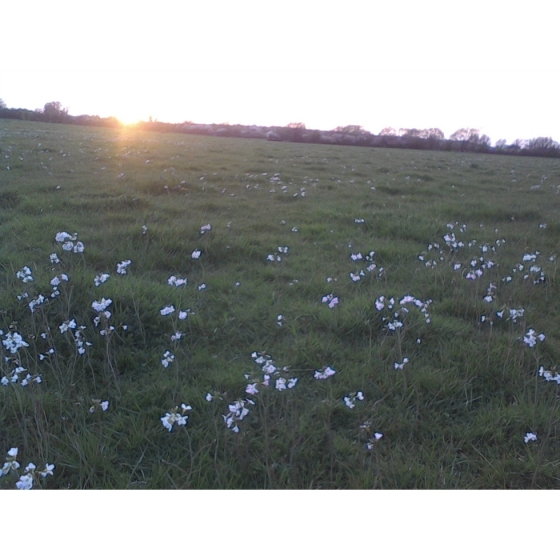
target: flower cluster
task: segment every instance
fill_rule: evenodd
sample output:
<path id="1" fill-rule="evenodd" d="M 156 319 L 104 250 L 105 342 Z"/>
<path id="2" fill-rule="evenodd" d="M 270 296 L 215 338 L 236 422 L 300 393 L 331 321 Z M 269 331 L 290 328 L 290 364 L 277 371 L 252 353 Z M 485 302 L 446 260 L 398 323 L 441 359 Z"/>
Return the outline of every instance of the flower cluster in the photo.
<path id="1" fill-rule="evenodd" d="M 182 285 L 186 285 L 188 281 L 187 278 L 181 279 L 183 278 L 178 278 L 175 276 L 171 276 L 168 280 L 168 285 L 174 286 L 177 287 Z"/>
<path id="2" fill-rule="evenodd" d="M 289 247 L 286 246 L 282 247 L 278 246 L 280 247 L 277 247 L 277 252 L 267 255 L 267 260 L 271 262 L 281 262 L 282 260 L 282 254 L 286 255 L 289 251 Z"/>
<path id="3" fill-rule="evenodd" d="M 175 360 L 175 356 L 169 351 L 166 351 L 163 356 L 163 358 L 161 361 L 162 365 L 166 368 L 168 368 L 171 363 Z"/>
<path id="4" fill-rule="evenodd" d="M 249 375 L 245 376 L 247 380 L 254 382 L 247 384 L 246 391 L 247 394 L 255 395 L 259 393 L 258 385 L 269 387 L 273 375 L 276 376 L 274 386 L 276 390 L 281 391 L 293 388 L 298 383 L 298 378 L 293 377 L 288 379 L 282 375 L 289 373 L 289 367 L 287 366 L 280 368 L 276 366 L 271 356 L 255 351 L 251 355 L 256 364 L 260 367 L 263 374 L 263 380 L 255 382 Z"/>
<path id="5" fill-rule="evenodd" d="M 331 293 L 322 297 L 322 303 L 324 303 L 328 304 L 328 307 L 332 309 L 335 307 L 339 304 L 339 298 Z"/>
<path id="6" fill-rule="evenodd" d="M 351 409 L 355 408 L 356 404 L 355 405 L 356 400 L 361 401 L 363 401 L 365 397 L 362 391 L 357 391 L 359 392 L 352 393 L 348 395 L 343 398 L 344 403 L 347 407 Z"/>
<path id="7" fill-rule="evenodd" d="M 3 376 L 0 380 L 0 385 L 6 386 L 10 384 L 10 383 L 15 384 L 19 383 L 23 388 L 33 382 L 38 384 L 42 383 L 42 376 L 38 374 L 33 375 L 29 373 L 22 379 L 20 381 L 20 374 L 27 372 L 27 369 L 21 366 L 18 366 L 10 372 L 9 376 Z"/>
<path id="8" fill-rule="evenodd" d="M 130 260 L 126 260 L 119 262 L 117 265 L 117 273 L 121 275 L 125 275 L 128 271 L 128 267 L 131 265 L 132 261 Z"/>
<path id="9" fill-rule="evenodd" d="M 404 326 L 404 319 L 410 312 L 408 305 L 412 303 L 420 312 L 424 317 L 426 323 L 429 324 L 431 320 L 428 309 L 433 300 L 429 299 L 424 302 L 410 295 L 405 295 L 399 302 L 400 308 L 396 309 L 396 302 L 394 297 L 388 298 L 384 296 L 380 296 L 376 299 L 375 304 L 377 311 L 382 311 L 386 309 L 389 311 L 393 311 L 392 316 L 383 316 L 382 321 L 386 323 L 386 327 L 389 331 L 394 332 Z"/>
<path id="10" fill-rule="evenodd" d="M 544 341 L 546 337 L 544 333 L 537 335 L 534 329 L 529 329 L 525 336 L 523 337 L 523 341 L 528 347 L 533 348 L 537 343 L 537 341 Z"/>
<path id="11" fill-rule="evenodd" d="M 33 282 L 33 279 L 31 269 L 26 266 L 17 272 L 16 277 L 21 280 L 24 284 L 25 283 Z"/>
<path id="12" fill-rule="evenodd" d="M 200 227 L 200 235 L 204 235 L 207 231 L 211 231 L 212 229 L 212 228 L 211 224 L 207 224 Z"/>
<path id="13" fill-rule="evenodd" d="M 249 414 L 250 410 L 246 405 L 255 405 L 255 402 L 250 399 L 238 399 L 228 406 L 228 415 L 222 415 L 227 428 L 238 434 L 240 430 L 237 422 L 240 422 Z"/>
<path id="14" fill-rule="evenodd" d="M 107 273 L 101 273 L 103 274 L 96 275 L 94 279 L 94 283 L 96 287 L 97 287 L 104 283 L 109 279 L 110 275 Z"/>
<path id="15" fill-rule="evenodd" d="M 10 353 L 14 354 L 18 352 L 22 347 L 29 347 L 29 345 L 22 337 L 18 332 L 10 332 L 5 335 L 5 339 L 1 342 L 4 346 Z"/>
<path id="16" fill-rule="evenodd" d="M 560 385 L 560 375 L 556 370 L 556 368 L 552 368 L 551 370 L 547 370 L 542 366 L 541 365 L 538 371 L 538 375 L 542 377 L 547 381 L 555 382 Z"/>
<path id="17" fill-rule="evenodd" d="M 327 367 L 324 367 L 320 370 L 316 370 L 314 373 L 314 378 L 319 380 L 323 380 L 328 378 L 336 374 L 336 371 L 329 366 L 325 366 Z"/>
<path id="18" fill-rule="evenodd" d="M 373 260 L 375 255 L 375 251 L 370 251 L 364 258 L 361 252 L 351 254 L 350 259 L 354 262 L 360 261 L 364 260 L 369 263 L 366 268 L 366 271 L 371 273 L 376 270 L 377 266 Z M 361 280 L 365 275 L 365 271 L 362 269 L 354 273 L 350 272 L 350 277 L 353 282 L 357 282 Z M 384 269 L 380 267 L 379 271 L 379 275 L 383 274 Z"/>
<path id="19" fill-rule="evenodd" d="M 78 253 L 83 253 L 85 249 L 84 244 L 80 241 L 78 241 L 78 234 L 76 233 L 72 235 L 66 232 L 58 232 L 55 237 L 55 241 L 62 244 L 62 248 L 64 251 Z"/>
<path id="20" fill-rule="evenodd" d="M 55 465 L 46 463 L 44 470 L 38 470 L 35 464 L 30 462 L 24 469 L 24 474 L 21 475 L 16 483 L 16 488 L 23 490 L 28 490 L 33 488 L 33 484 L 39 482 L 40 478 L 45 478 L 49 475 L 54 475 L 54 471 Z M 3 466 L 0 472 L 0 477 L 5 476 L 12 472 L 19 474 L 20 463 L 17 460 L 18 448 L 11 448 L 8 452 Z"/>
<path id="21" fill-rule="evenodd" d="M 170 305 L 165 307 L 160 310 L 160 314 L 163 316 L 167 316 L 175 312 L 175 307 L 172 305 Z"/>
<path id="22" fill-rule="evenodd" d="M 192 410 L 192 406 L 181 404 L 180 407 L 178 405 L 168 412 L 160 419 L 164 427 L 170 432 L 171 432 L 175 424 L 179 426 L 184 425 L 186 426 L 189 418 L 185 413 Z"/>

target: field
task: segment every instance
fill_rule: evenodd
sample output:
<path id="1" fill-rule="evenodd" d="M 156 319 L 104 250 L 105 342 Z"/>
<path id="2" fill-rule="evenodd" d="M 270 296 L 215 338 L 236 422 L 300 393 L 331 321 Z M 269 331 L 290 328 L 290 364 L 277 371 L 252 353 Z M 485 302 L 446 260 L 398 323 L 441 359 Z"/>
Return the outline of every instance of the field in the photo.
<path id="1" fill-rule="evenodd" d="M 557 488 L 560 480 L 560 409 L 558 398 L 560 351 L 560 310 L 556 260 L 560 251 L 560 161 L 551 159 L 296 144 L 31 123 L 4 120 L 0 126 L 0 459 L 6 456 L 0 488 L 197 489 L 269 488 L 274 489 Z"/>

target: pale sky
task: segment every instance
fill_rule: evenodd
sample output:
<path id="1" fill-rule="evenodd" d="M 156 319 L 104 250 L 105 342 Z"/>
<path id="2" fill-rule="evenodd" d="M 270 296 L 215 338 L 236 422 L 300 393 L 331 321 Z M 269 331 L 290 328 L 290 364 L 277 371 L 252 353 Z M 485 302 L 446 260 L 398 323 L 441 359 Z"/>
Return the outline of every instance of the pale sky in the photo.
<path id="1" fill-rule="evenodd" d="M 460 127 L 480 128 L 492 141 L 549 136 L 560 142 L 560 60 L 557 36 L 557 10 L 551 1 L 524 2 L 495 0 L 460 2 L 433 0 L 344 0 L 330 3 L 304 0 L 161 0 L 144 4 L 126 1 L 20 0 L 1 7 L 2 27 L 0 35 L 0 97 L 9 107 L 42 108 L 49 101 L 60 101 L 73 115 L 94 114 L 132 121 L 152 117 L 161 121 L 271 125 L 284 126 L 291 122 L 304 122 L 307 127 L 329 130 L 337 126 L 360 125 L 376 135 L 383 128 L 441 128 L 447 137 Z"/>

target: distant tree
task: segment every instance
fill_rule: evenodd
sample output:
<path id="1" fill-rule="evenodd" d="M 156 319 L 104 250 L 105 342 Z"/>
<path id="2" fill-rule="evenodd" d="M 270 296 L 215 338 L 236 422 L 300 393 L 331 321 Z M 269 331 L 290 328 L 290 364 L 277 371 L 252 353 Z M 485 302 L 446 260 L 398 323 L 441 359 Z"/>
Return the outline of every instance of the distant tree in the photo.
<path id="1" fill-rule="evenodd" d="M 443 132 L 438 128 L 430 128 L 425 131 L 427 134 L 427 138 L 437 140 L 444 140 L 445 136 Z"/>
<path id="2" fill-rule="evenodd" d="M 0 98 L 0 109 L 6 109 L 7 107 L 6 103 Z"/>
<path id="3" fill-rule="evenodd" d="M 450 140 L 460 142 L 461 146 L 461 150 L 474 151 L 487 151 L 490 145 L 490 138 L 486 135 L 480 135 L 479 129 L 467 128 L 462 128 L 453 133 L 450 137 Z"/>
<path id="4" fill-rule="evenodd" d="M 507 143 L 505 139 L 500 139 L 496 142 L 495 146 L 498 150 L 502 150 L 506 148 Z"/>
<path id="5" fill-rule="evenodd" d="M 467 128 L 461 128 L 456 131 L 450 136 L 450 140 L 453 140 L 461 142 L 469 142 L 476 137 L 477 139 L 479 135 L 479 129 Z"/>
<path id="6" fill-rule="evenodd" d="M 556 142 L 550 137 L 540 137 L 532 139 L 528 142 L 525 148 L 531 155 L 544 156 L 556 156 L 560 154 L 560 144 Z"/>
<path id="7" fill-rule="evenodd" d="M 334 129 L 335 132 L 340 132 L 344 134 L 369 134 L 362 126 L 356 125 L 348 125 L 346 126 L 339 126 Z"/>
<path id="8" fill-rule="evenodd" d="M 397 136 L 397 131 L 392 127 L 386 127 L 380 131 L 379 136 Z"/>
<path id="9" fill-rule="evenodd" d="M 62 104 L 57 101 L 55 102 L 49 102 L 44 105 L 43 114 L 45 118 L 48 122 L 64 122 L 68 114 L 68 108 L 62 108 Z"/>
<path id="10" fill-rule="evenodd" d="M 305 124 L 300 122 L 292 122 L 287 125 L 281 134 L 283 140 L 294 142 L 301 142 L 303 139 L 303 134 L 306 129 Z"/>

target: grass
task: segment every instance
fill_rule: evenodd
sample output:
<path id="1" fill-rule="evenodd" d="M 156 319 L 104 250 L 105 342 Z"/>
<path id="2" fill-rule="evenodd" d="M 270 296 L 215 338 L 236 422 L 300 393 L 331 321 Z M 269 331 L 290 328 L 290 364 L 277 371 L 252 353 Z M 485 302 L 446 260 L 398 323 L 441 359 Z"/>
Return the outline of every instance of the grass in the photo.
<path id="1" fill-rule="evenodd" d="M 12 488 L 28 462 L 55 464 L 54 475 L 35 481 L 38 487 L 59 488 L 556 488 L 560 477 L 558 385 L 538 375 L 539 366 L 552 371 L 560 362 L 557 268 L 560 162 L 552 159 L 280 143 L 19 122 L 3 120 L 0 143 L 0 339 L 17 332 L 29 345 L 13 353 L 1 346 L 0 389 L 0 454 L 16 446 L 21 469 L 0 478 L 0 487 Z M 230 403 L 249 398 L 253 401 L 236 434 L 223 422 Z M 192 406 L 187 425 L 166 430 L 159 419 L 183 403 Z M 264 387 L 261 366 L 250 356 L 254 351 L 267 355 L 277 368 L 290 367 Z M 66 230 L 85 244 L 85 253 L 64 252 L 54 236 Z M 87 352 L 80 356 L 72 329 L 62 334 L 59 326 L 72 318 L 82 330 Z M 111 298 L 111 317 L 96 324 L 92 301 Z M 273 386 L 279 376 L 298 379 L 296 387 L 278 392 Z M 522 341 L 529 329 L 547 336 L 531 348 Z M 51 278 L 64 272 L 69 278 L 52 298 Z M 359 391 L 366 397 L 350 410 L 342 399 Z M 314 372 L 330 365 L 337 373 L 326 380 L 314 379 Z M 407 294 L 427 304 L 426 315 L 413 303 L 399 304 Z M 15 274 L 27 265 L 34 280 L 24 284 Z M 108 410 L 89 412 L 94 400 L 110 402 Z M 186 286 L 172 287 L 167 280 L 172 275 L 189 280 Z M 117 274 L 117 262 L 132 260 L 126 276 Z M 350 255 L 374 251 L 372 261 L 352 260 Z M 20 384 L 27 373 L 41 376 L 42 383 Z M 29 303 L 42 293 L 49 300 L 30 311 Z M 321 299 L 331 293 L 341 303 L 331 309 Z M 465 245 L 452 249 L 443 239 L 450 234 Z M 112 276 L 97 288 L 92 279 L 102 272 Z M 160 362 L 167 350 L 176 357 L 167 369 Z M 403 325 L 392 332 L 388 327 L 396 312 Z M 248 383 L 259 383 L 258 395 L 244 393 Z M 17 382 L 10 381 L 17 366 L 26 369 Z M 160 309 L 173 304 L 175 314 L 162 317 Z M 538 441 L 523 443 L 527 432 L 537 433 Z M 177 311 L 190 309 L 187 320 L 178 320 Z M 48 256 L 55 251 L 62 262 L 53 265 Z M 465 277 L 476 269 L 483 273 L 473 281 Z M 513 322 L 510 309 L 524 310 Z M 185 334 L 180 340 L 169 340 L 177 330 Z M 385 309 L 376 309 L 381 296 L 385 296 Z"/>

